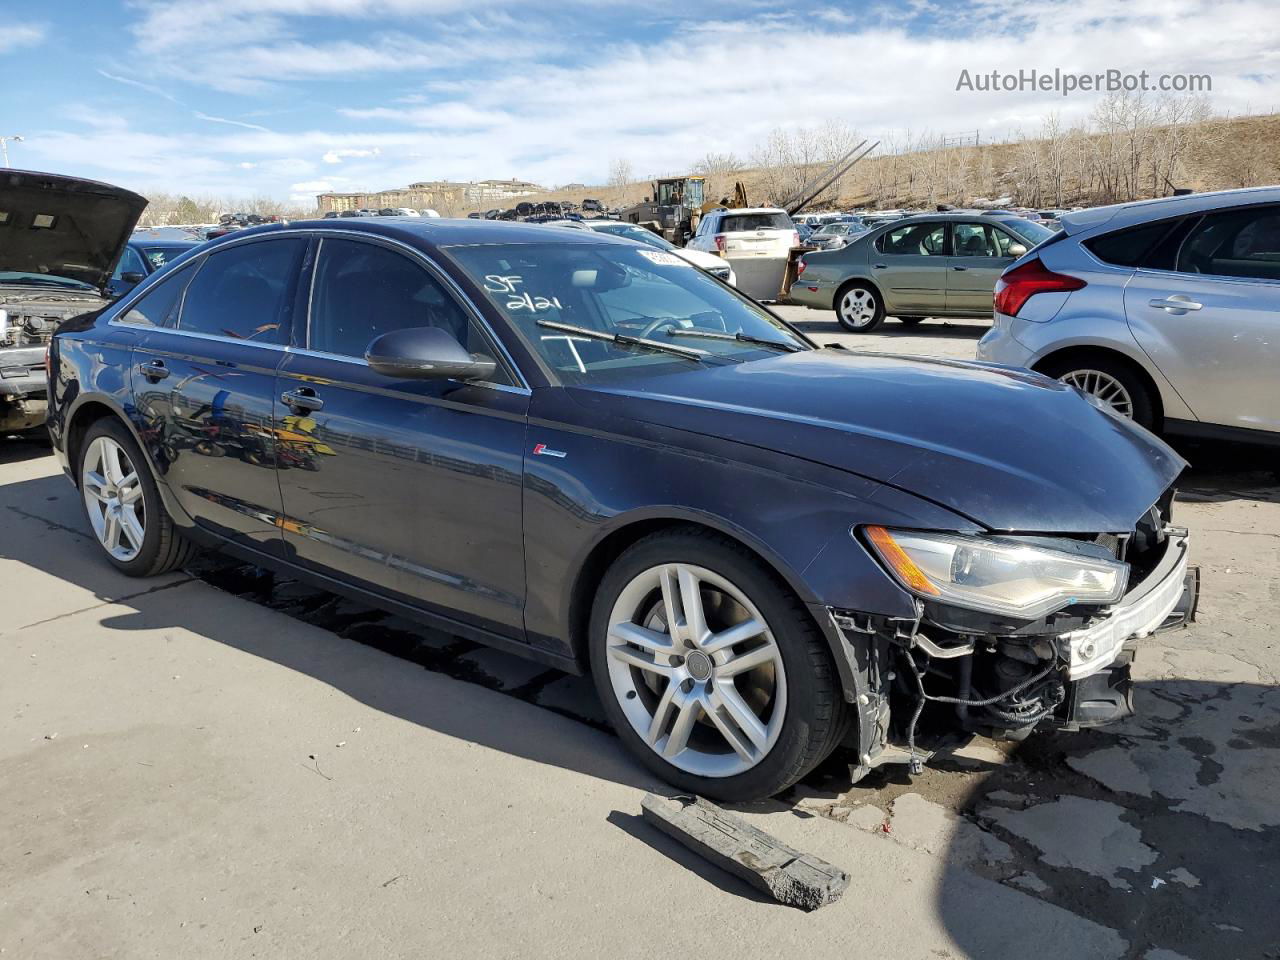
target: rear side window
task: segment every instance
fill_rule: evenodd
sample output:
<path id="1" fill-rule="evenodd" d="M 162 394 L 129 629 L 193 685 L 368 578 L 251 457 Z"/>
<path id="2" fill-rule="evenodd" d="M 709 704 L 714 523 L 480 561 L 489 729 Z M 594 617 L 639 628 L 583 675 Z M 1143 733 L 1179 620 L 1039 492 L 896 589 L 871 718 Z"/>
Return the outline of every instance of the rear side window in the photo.
<path id="1" fill-rule="evenodd" d="M 1178 253 L 1176 269 L 1180 272 L 1219 276 L 1280 281 L 1280 207 L 1270 206 L 1238 210 L 1232 210 L 1206 215 L 1188 234 Z"/>
<path id="2" fill-rule="evenodd" d="M 1125 267 L 1136 267 L 1142 264 L 1148 253 L 1152 251 L 1177 224 L 1177 220 L 1163 220 L 1111 232 L 1084 242 L 1084 246 L 1105 263 Z"/>
<path id="3" fill-rule="evenodd" d="M 184 290 L 194 273 L 192 269 L 184 269 L 168 277 L 153 287 L 144 295 L 125 313 L 116 319 L 120 322 L 151 327 L 172 327 Z"/>
<path id="4" fill-rule="evenodd" d="M 789 216 L 784 212 L 770 213 L 731 214 L 725 216 L 718 232 L 726 233 L 764 229 L 781 230 L 792 230 L 793 226 Z"/>
<path id="5" fill-rule="evenodd" d="M 913 255 L 943 255 L 945 251 L 945 239 L 946 225 L 942 223 L 917 223 L 890 230 L 878 239 L 877 245 L 884 254 Z"/>
<path id="6" fill-rule="evenodd" d="M 281 344 L 287 341 L 289 312 L 298 266 L 307 243 L 302 237 L 288 237 L 241 244 L 211 253 L 190 283 L 182 307 L 178 326 L 180 330 L 260 343 Z"/>

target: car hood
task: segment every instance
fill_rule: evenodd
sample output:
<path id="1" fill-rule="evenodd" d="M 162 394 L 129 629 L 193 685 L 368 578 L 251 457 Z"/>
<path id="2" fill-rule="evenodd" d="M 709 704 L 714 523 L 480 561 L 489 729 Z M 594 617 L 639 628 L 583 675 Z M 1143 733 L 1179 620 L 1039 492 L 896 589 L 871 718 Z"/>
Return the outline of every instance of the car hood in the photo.
<path id="1" fill-rule="evenodd" d="M 14 170 L 0 170 L 0 210 L 8 213 L 8 220 L 0 230 L 0 270 L 53 275 L 78 280 L 99 288 L 105 284 L 148 200 L 125 189 L 93 181 L 51 174 Z"/>
<path id="2" fill-rule="evenodd" d="M 1092 533 L 1128 531 L 1172 483 L 1187 464 L 1163 442 L 1140 427 L 1096 407 L 1075 389 L 1038 374 L 995 365 L 870 354 L 823 349 L 679 373 L 656 379 L 572 390 L 580 404 L 604 407 L 601 412 L 714 436 L 839 468 L 926 498 L 995 531 Z"/>

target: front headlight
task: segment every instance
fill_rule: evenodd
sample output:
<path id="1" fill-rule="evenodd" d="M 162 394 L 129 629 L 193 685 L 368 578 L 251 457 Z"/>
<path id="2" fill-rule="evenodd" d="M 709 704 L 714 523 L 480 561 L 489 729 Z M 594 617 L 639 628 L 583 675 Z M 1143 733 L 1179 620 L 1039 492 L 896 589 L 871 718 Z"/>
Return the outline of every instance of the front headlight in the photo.
<path id="1" fill-rule="evenodd" d="M 872 526 L 863 528 L 867 541 L 894 577 L 909 591 L 927 600 L 1031 621 L 1075 603 L 1107 604 L 1119 600 L 1125 592 L 1129 568 L 1126 563 L 995 538 L 895 530 Z"/>

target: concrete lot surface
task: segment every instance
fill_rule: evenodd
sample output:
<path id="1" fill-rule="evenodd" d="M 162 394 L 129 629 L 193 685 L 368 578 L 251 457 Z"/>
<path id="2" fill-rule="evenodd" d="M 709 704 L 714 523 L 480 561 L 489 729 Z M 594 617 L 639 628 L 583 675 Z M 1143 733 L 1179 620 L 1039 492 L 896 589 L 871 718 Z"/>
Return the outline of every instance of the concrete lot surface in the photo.
<path id="1" fill-rule="evenodd" d="M 756 825 L 851 872 L 853 882 L 841 902 L 809 915 L 771 903 L 673 843 L 639 818 L 643 791 L 663 791 L 604 730 L 588 684 L 215 557 L 159 581 L 127 580 L 96 555 L 74 491 L 39 445 L 10 440 L 0 446 L 0 952 L 7 958 L 554 956 L 889 956 L 899 958 L 1273 958 L 1280 947 L 1280 698 L 1274 629 L 1280 604 L 1280 490 L 1246 453 L 1205 451 L 1183 486 L 1176 520 L 1190 526 L 1205 585 L 1199 625 L 1145 642 L 1136 664 L 1141 715 L 1120 727 L 1086 734 L 1036 736 L 1019 746 L 979 740 L 954 748 L 914 781 L 895 772 L 850 786 L 844 758 L 835 757 L 784 798 L 737 809 Z M 970 357 L 981 327 L 926 325 L 909 335 L 840 336 L 826 313 L 799 317 L 820 341 L 844 340 L 854 347 Z"/>

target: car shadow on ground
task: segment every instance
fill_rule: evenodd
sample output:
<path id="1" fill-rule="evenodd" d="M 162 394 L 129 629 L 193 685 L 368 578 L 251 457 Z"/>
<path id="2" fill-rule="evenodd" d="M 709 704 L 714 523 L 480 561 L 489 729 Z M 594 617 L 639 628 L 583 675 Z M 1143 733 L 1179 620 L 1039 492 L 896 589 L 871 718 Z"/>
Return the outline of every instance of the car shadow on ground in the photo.
<path id="1" fill-rule="evenodd" d="M 46 436 L 6 435 L 0 432 L 0 464 L 18 463 L 52 455 L 50 443 Z"/>

